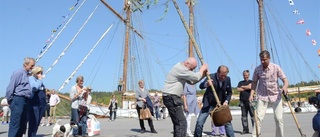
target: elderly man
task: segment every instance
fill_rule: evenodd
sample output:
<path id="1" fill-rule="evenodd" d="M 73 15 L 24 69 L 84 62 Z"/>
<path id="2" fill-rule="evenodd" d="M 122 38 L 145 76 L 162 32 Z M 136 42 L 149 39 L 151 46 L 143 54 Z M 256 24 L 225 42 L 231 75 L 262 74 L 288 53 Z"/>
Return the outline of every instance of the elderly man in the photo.
<path id="1" fill-rule="evenodd" d="M 9 126 L 8 137 L 22 137 L 26 130 L 27 121 L 28 103 L 29 100 L 32 96 L 32 92 L 28 76 L 29 73 L 35 65 L 35 59 L 28 57 L 24 59 L 23 68 L 16 71 L 12 74 L 11 78 L 6 90 L 6 97 L 10 106 L 11 113 L 10 122 Z"/>
<path id="2" fill-rule="evenodd" d="M 167 108 L 173 124 L 174 124 L 174 137 L 184 137 L 186 136 L 187 124 L 186 118 L 185 118 L 182 106 L 184 104 L 181 98 L 183 94 L 183 89 L 186 82 L 190 84 L 194 84 L 198 82 L 203 78 L 204 78 L 207 72 L 208 65 L 207 64 L 203 64 L 200 69 L 198 73 L 193 71 L 197 66 L 197 62 L 195 58 L 193 57 L 188 57 L 184 62 L 180 62 L 178 63 L 171 69 L 166 78 L 164 87 L 163 92 L 163 100 L 164 104 Z M 183 106 L 186 107 L 188 106 Z"/>
<path id="3" fill-rule="evenodd" d="M 212 84 L 216 92 L 218 97 L 221 102 L 220 106 L 221 105 L 225 105 L 226 107 L 229 103 L 231 98 L 232 93 L 231 80 L 227 75 L 229 72 L 229 70 L 227 66 L 223 65 L 219 66 L 216 73 L 212 74 L 210 74 L 211 79 L 212 77 L 212 82 L 207 79 L 202 82 L 199 87 L 202 89 L 206 88 L 206 92 L 204 93 L 203 100 L 203 107 L 202 107 L 196 123 L 194 137 L 200 137 L 202 136 L 203 126 L 206 121 L 207 117 L 208 117 L 210 112 L 217 106 L 217 102 L 215 99 L 211 86 Z M 227 137 L 234 137 L 234 133 L 231 121 L 225 124 L 225 131 L 227 135 Z"/>

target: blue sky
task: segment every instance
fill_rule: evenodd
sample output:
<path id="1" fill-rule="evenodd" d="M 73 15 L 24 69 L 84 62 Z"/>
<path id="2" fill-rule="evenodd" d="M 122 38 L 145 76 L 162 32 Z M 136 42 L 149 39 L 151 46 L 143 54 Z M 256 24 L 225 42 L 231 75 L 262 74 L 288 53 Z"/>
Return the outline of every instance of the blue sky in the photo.
<path id="1" fill-rule="evenodd" d="M 82 74 L 85 78 L 85 85 L 91 85 L 94 91 L 112 91 L 116 90 L 118 79 L 122 77 L 124 34 L 124 24 L 98 0 L 87 0 L 75 15 L 37 64 L 44 67 L 45 71 L 49 68 L 67 46 L 70 45 L 65 54 L 46 76 L 44 82 L 47 88 L 54 89 L 59 89 L 111 24 L 113 25 L 109 32 L 99 43 L 68 84 L 60 92 L 69 92 L 71 87 L 75 84 L 75 77 Z M 242 78 L 242 70 L 249 69 L 253 73 L 254 67 L 260 63 L 258 59 L 259 45 L 258 17 L 256 0 L 238 1 L 231 0 L 217 1 L 199 1 L 195 4 L 195 15 L 196 37 L 205 61 L 209 66 L 210 72 L 215 72 L 219 65 L 223 64 L 229 67 L 233 88 Z M 269 42 L 266 47 L 272 51 L 274 61 L 282 66 L 291 84 L 301 81 L 319 80 L 319 71 L 320 57 L 316 54 L 320 44 L 313 46 L 310 41 L 314 39 L 320 43 L 320 36 L 319 29 L 320 21 L 319 0 L 296 1 L 294 6 L 290 6 L 287 0 L 265 0 L 267 28 L 268 36 L 272 36 L 273 40 Z M 52 35 L 51 31 L 58 27 L 64 20 L 63 16 L 69 15 L 68 20 L 84 0 L 80 0 L 75 10 L 68 10 L 78 1 L 74 0 L 36 0 L 30 1 L 0 0 L 0 40 L 2 64 L 0 75 L 0 96 L 4 96 L 11 75 L 14 70 L 21 68 L 24 57 L 36 57 L 45 45 L 48 38 Z M 187 57 L 187 50 L 188 36 L 172 3 L 170 3 L 168 12 L 162 21 L 157 21 L 164 13 L 165 7 L 160 4 L 142 12 L 135 12 L 132 17 L 134 27 L 144 36 L 143 40 L 136 35 L 132 37 L 130 58 L 133 62 L 128 71 L 129 78 L 127 82 L 129 89 L 134 89 L 137 85 L 137 79 L 145 79 L 147 89 L 162 89 L 166 74 L 173 65 Z M 115 0 L 109 0 L 108 3 L 123 16 L 123 1 Z M 99 7 L 74 40 L 72 40 L 93 10 L 99 3 Z M 188 21 L 188 9 L 183 0 L 179 0 L 179 6 Z M 297 20 L 304 18 L 306 24 L 296 25 Z M 305 29 L 311 29 L 312 36 L 306 36 Z M 297 8 L 301 14 L 296 16 L 291 12 Z M 55 33 L 55 37 L 61 30 L 63 26 Z"/>

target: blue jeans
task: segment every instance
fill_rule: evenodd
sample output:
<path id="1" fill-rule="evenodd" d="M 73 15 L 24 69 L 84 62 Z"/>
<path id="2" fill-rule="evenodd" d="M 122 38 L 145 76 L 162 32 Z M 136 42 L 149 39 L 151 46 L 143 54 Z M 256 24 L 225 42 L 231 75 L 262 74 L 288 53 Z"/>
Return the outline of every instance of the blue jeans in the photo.
<path id="1" fill-rule="evenodd" d="M 206 121 L 206 120 L 210 113 L 214 108 L 214 107 L 209 106 L 207 107 L 202 107 L 202 108 L 197 119 L 196 126 L 195 125 L 195 130 L 194 137 L 202 137 L 203 127 L 203 126 Z M 229 122 L 225 125 L 225 129 L 227 137 L 234 137 L 234 132 L 233 127 L 231 121 Z"/>
<path id="2" fill-rule="evenodd" d="M 10 122 L 9 126 L 8 137 L 22 137 L 25 132 L 26 132 L 27 122 L 28 102 L 29 99 L 25 97 L 18 96 L 14 96 L 10 105 L 11 113 Z"/>
<path id="3" fill-rule="evenodd" d="M 71 108 L 71 122 L 76 123 L 74 124 L 78 125 L 78 128 L 74 128 L 73 131 L 73 136 L 78 135 L 79 121 L 79 116 L 78 109 Z"/>
<path id="4" fill-rule="evenodd" d="M 81 116 L 78 126 L 81 127 L 81 132 L 82 130 L 81 135 L 84 136 L 86 135 L 87 127 L 87 115 L 85 114 L 82 116 Z"/>
<path id="5" fill-rule="evenodd" d="M 160 106 L 155 106 L 155 114 L 157 119 L 159 119 L 160 118 L 159 107 Z"/>

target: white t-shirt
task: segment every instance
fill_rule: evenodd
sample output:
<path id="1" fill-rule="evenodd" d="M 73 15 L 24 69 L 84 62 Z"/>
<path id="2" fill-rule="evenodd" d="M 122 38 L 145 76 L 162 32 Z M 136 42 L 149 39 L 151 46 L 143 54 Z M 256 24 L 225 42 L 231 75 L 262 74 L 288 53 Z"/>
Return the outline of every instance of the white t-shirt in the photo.
<path id="1" fill-rule="evenodd" d="M 6 109 L 8 110 L 9 108 L 8 103 L 6 98 L 4 98 L 3 100 L 2 98 L 1 105 L 3 106 L 3 110 L 7 110 Z"/>

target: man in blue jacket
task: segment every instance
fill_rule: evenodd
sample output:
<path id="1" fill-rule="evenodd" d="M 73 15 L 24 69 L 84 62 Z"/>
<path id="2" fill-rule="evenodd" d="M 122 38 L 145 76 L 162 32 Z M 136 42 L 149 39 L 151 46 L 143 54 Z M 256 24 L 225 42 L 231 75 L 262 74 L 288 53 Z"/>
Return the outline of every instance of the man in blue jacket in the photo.
<path id="1" fill-rule="evenodd" d="M 200 89 L 205 89 L 206 87 L 206 91 L 203 97 L 202 103 L 203 103 L 201 110 L 196 123 L 195 132 L 194 137 L 200 137 L 202 136 L 203 126 L 206 120 L 210 113 L 217 105 L 217 103 L 213 94 L 213 92 L 210 86 L 213 85 L 217 93 L 218 97 L 221 102 L 221 105 L 228 105 L 229 102 L 231 98 L 232 92 L 231 82 L 230 77 L 227 76 L 229 70 L 227 66 L 223 65 L 219 66 L 216 73 L 212 74 L 209 75 L 212 79 L 212 81 L 208 81 L 208 79 L 206 79 L 199 85 Z M 227 137 L 234 137 L 234 133 L 232 125 L 230 120 L 225 126 Z"/>
<path id="2" fill-rule="evenodd" d="M 28 76 L 29 72 L 31 71 L 35 64 L 35 60 L 32 58 L 28 57 L 24 59 L 23 68 L 20 69 L 16 71 L 12 74 L 11 78 L 6 90 L 6 97 L 10 106 L 11 112 L 10 122 L 9 126 L 8 137 L 22 137 L 26 130 L 27 118 L 28 102 L 29 100 L 32 96 L 32 92 Z"/>

